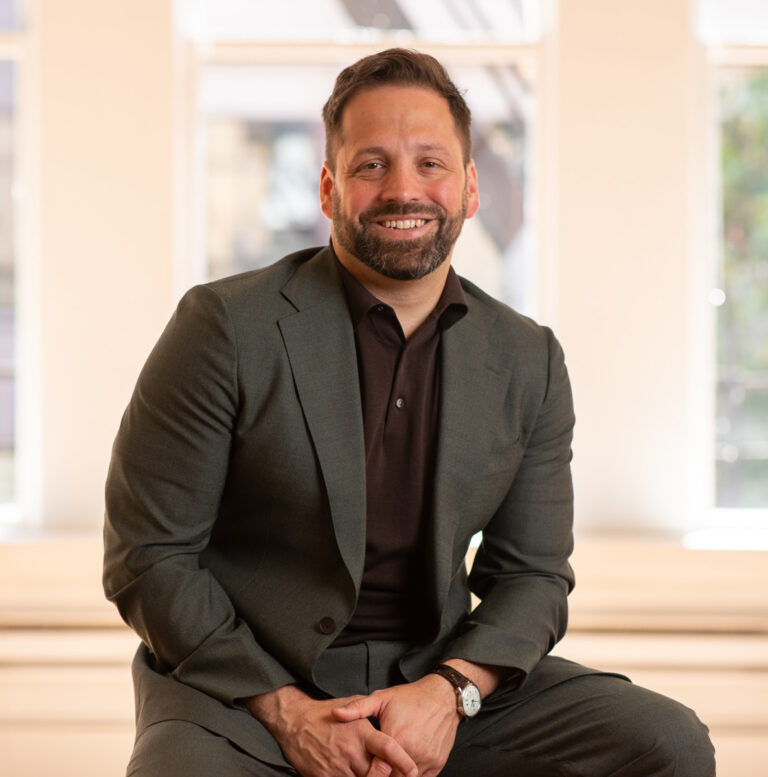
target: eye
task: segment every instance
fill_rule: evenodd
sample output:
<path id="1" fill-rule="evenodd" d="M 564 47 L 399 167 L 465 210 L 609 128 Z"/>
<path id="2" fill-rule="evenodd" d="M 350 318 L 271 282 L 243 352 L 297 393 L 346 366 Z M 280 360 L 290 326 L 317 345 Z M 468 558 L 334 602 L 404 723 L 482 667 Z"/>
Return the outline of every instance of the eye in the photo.
<path id="1" fill-rule="evenodd" d="M 354 176 L 368 177 L 377 175 L 384 170 L 384 165 L 381 161 L 375 160 L 365 162 L 361 163 L 358 167 L 354 168 L 350 174 Z"/>
<path id="2" fill-rule="evenodd" d="M 421 165 L 423 169 L 430 171 L 437 171 L 442 169 L 443 165 L 439 161 L 431 159 L 427 159 L 422 161 Z"/>

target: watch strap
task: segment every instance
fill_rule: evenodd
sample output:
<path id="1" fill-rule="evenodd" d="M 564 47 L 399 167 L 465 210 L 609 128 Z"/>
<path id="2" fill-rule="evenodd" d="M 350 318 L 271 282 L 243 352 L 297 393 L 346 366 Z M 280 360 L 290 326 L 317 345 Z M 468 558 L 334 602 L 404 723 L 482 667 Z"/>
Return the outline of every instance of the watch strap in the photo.
<path id="1" fill-rule="evenodd" d="M 461 718 L 465 719 L 476 714 L 480 707 L 481 702 L 480 697 L 479 690 L 474 682 L 457 670 L 450 666 L 445 664 L 439 664 L 430 671 L 430 673 L 438 674 L 448 681 L 454 688 L 457 699 L 457 711 Z M 477 696 L 477 700 L 475 709 L 471 711 L 465 707 L 465 693 L 468 688 L 473 688 Z"/>
<path id="2" fill-rule="evenodd" d="M 461 690 L 469 684 L 474 684 L 471 680 L 457 670 L 450 666 L 445 664 L 439 664 L 429 672 L 442 676 L 458 689 Z"/>

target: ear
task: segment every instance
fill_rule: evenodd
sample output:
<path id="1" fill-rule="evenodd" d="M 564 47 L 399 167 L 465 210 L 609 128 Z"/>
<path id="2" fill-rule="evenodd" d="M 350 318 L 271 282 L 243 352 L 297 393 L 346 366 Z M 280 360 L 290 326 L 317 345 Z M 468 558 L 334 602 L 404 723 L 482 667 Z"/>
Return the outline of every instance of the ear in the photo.
<path id="1" fill-rule="evenodd" d="M 465 218 L 470 218 L 475 215 L 479 207 L 479 194 L 477 173 L 473 159 L 466 165 L 466 180 L 467 202 L 467 209 Z"/>
<path id="2" fill-rule="evenodd" d="M 324 215 L 330 220 L 332 220 L 333 207 L 332 206 L 332 193 L 334 185 L 334 176 L 327 162 L 324 162 L 321 172 L 320 185 L 320 197 L 321 209 Z"/>

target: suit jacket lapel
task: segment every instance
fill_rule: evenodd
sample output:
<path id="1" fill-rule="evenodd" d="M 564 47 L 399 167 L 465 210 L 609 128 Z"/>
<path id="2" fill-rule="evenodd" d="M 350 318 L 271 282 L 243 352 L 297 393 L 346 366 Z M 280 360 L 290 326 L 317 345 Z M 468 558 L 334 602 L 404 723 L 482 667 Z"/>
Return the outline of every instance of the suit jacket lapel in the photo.
<path id="1" fill-rule="evenodd" d="M 326 249 L 300 267 L 282 291 L 297 310 L 278 322 L 289 358 L 297 390 L 317 454 L 328 495 L 334 528 L 340 551 L 358 593 L 365 557 L 366 504 L 364 434 L 354 334 L 344 294 L 331 252 Z M 498 418 L 497 409 L 508 386 L 509 372 L 497 367 L 492 334 L 497 313 L 468 295 L 468 316 L 442 334 L 441 346 L 441 404 L 434 498 L 433 556 L 435 563 L 438 605 L 442 611 L 453 571 L 456 542 L 461 519 L 459 507 L 465 500 L 462 493 L 481 473 L 485 462 L 479 455 Z"/>
<path id="2" fill-rule="evenodd" d="M 433 556 L 435 560 L 438 586 L 438 606 L 442 612 L 453 571 L 455 553 L 463 555 L 466 549 L 455 547 L 462 517 L 459 506 L 467 503 L 465 489 L 471 488 L 486 463 L 480 454 L 486 447 L 499 416 L 493 411 L 502 400 L 508 385 L 509 373 L 498 368 L 494 362 L 494 349 L 491 336 L 497 313 L 468 295 L 469 312 L 465 318 L 443 333 L 441 343 L 441 405 L 439 425 L 434 500 L 435 514 Z"/>
<path id="3" fill-rule="evenodd" d="M 365 554 L 366 508 L 365 495 L 365 460 L 361 402 L 354 335 L 346 300 L 331 253 L 327 248 L 299 268 L 283 289 L 283 295 L 297 308 L 297 312 L 283 318 L 278 322 L 289 358 L 296 386 L 326 486 L 334 528 L 340 552 L 358 592 L 361 579 Z"/>

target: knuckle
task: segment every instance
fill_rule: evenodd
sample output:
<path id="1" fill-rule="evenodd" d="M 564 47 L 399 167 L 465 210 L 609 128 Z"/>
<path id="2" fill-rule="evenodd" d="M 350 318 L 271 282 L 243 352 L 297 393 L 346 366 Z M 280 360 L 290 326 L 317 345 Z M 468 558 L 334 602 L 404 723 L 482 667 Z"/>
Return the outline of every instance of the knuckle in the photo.
<path id="1" fill-rule="evenodd" d="M 381 739 L 381 743 L 380 747 L 384 755 L 388 757 L 394 756 L 398 749 L 398 748 L 394 740 L 389 737 L 385 735 L 385 737 Z"/>

